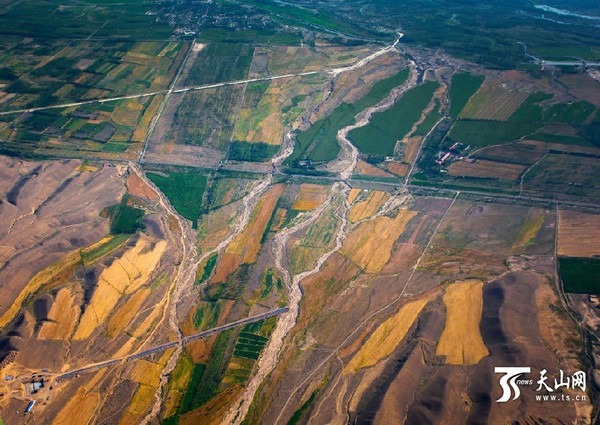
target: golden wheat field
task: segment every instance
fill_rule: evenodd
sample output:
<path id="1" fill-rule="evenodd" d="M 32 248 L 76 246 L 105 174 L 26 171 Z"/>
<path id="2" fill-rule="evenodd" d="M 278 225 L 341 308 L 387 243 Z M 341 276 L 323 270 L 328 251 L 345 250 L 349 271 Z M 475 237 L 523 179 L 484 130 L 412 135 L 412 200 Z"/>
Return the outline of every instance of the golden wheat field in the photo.
<path id="1" fill-rule="evenodd" d="M 484 357 L 489 356 L 489 351 L 483 341 L 480 330 L 480 324 L 483 306 L 483 282 L 478 280 L 469 280 L 455 283 L 448 287 L 443 298 L 446 309 L 446 323 L 436 349 L 436 355 L 445 356 L 447 364 L 467 365 L 475 365 Z"/>
<path id="2" fill-rule="evenodd" d="M 403 232 L 405 227 L 412 218 L 417 215 L 417 212 L 406 209 L 400 210 L 395 218 L 383 216 L 362 223 L 347 237 L 341 250 L 341 253 L 349 258 L 356 264 L 368 273 L 372 273 L 380 271 L 389 260 L 394 243 Z"/>
<path id="3" fill-rule="evenodd" d="M 349 374 L 355 373 L 360 369 L 373 366 L 383 359 L 389 356 L 401 342 L 422 310 L 429 300 L 425 297 L 408 303 L 402 306 L 396 315 L 388 319 L 379 326 L 373 333 L 344 369 L 343 374 Z"/>

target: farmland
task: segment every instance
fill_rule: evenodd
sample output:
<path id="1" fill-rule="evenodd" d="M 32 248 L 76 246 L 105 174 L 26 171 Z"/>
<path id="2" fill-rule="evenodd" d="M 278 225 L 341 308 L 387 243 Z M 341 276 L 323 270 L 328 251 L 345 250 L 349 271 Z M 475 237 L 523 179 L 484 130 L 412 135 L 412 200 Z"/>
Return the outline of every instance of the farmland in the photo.
<path id="1" fill-rule="evenodd" d="M 466 73 L 458 73 L 453 75 L 449 94 L 451 101 L 450 115 L 455 118 L 459 115 L 473 94 L 479 89 L 485 78 Z"/>
<path id="2" fill-rule="evenodd" d="M 349 133 L 350 140 L 359 148 L 362 153 L 380 156 L 393 156 L 396 143 L 408 133 L 419 119 L 423 111 L 430 102 L 435 91 L 440 85 L 436 82 L 427 82 L 408 92 L 390 108 L 373 116 L 369 125 L 353 130 Z"/>
<path id="3" fill-rule="evenodd" d="M 477 120 L 468 120 L 464 119 L 456 122 L 448 136 L 452 140 L 472 146 L 481 147 L 504 143 L 513 141 L 534 133 L 540 128 L 538 124 L 525 122 L 521 123 L 491 121 Z"/>
<path id="4" fill-rule="evenodd" d="M 402 209 L 397 212 L 396 218 L 384 217 L 378 217 L 372 220 L 361 223 L 346 239 L 342 248 L 341 252 L 349 258 L 359 267 L 369 273 L 379 272 L 389 260 L 391 253 L 392 247 L 397 238 L 402 234 L 409 221 L 416 215 L 415 211 Z"/>
<path id="5" fill-rule="evenodd" d="M 242 44 L 209 44 L 201 50 L 185 81 L 185 86 L 193 86 L 221 82 L 241 80 L 247 77 L 248 72 L 253 56 L 253 49 Z"/>
<path id="6" fill-rule="evenodd" d="M 464 176 L 497 179 L 502 179 L 516 181 L 527 168 L 525 165 L 516 164 L 500 163 L 483 160 L 478 160 L 474 162 L 456 162 L 450 165 L 447 172 L 452 176 Z"/>
<path id="7" fill-rule="evenodd" d="M 235 114 L 242 95 L 241 89 L 236 87 L 224 87 L 197 92 L 185 93 L 176 111 L 165 140 L 173 140 L 180 144 L 185 144 L 211 147 L 221 150 L 226 150 L 232 137 L 235 121 Z"/>
<path id="8" fill-rule="evenodd" d="M 479 363 L 481 359 L 490 354 L 482 339 L 479 327 L 483 307 L 482 292 L 483 283 L 479 281 L 455 282 L 446 289 L 446 293 L 443 297 L 447 312 L 446 323 L 436 349 L 436 355 L 445 356 L 446 363 L 467 365 Z"/>
<path id="9" fill-rule="evenodd" d="M 475 2 L 283 2 L 268 0 L 173 2 L 8 0 L 0 8 L 0 150 L 0 159 L 0 348 L 0 423 L 164 423 L 168 425 L 348 423 L 403 424 L 540 422 L 550 418 L 558 423 L 596 423 L 598 416 L 596 328 L 600 318 L 589 294 L 598 294 L 600 219 L 597 163 L 600 156 L 600 74 L 594 65 L 558 66 L 537 59 L 575 55 L 595 60 L 600 50 L 597 20 L 542 10 L 527 2 L 482 4 Z M 537 403 L 529 393 L 507 404 L 493 402 L 501 395 L 493 365 L 531 365 L 551 371 L 589 371 L 587 400 L 575 403 Z M 22 384 L 35 372 L 48 377 L 53 389 L 25 395 Z M 596 6 L 568 4 L 567 11 L 596 17 Z M 277 310 L 278 316 L 243 326 L 229 324 Z M 108 366 L 89 374 L 80 370 L 108 361 Z M 36 400 L 34 413 L 22 414 L 30 399 Z M 202 339 L 191 336 L 220 327 Z"/>
<path id="10" fill-rule="evenodd" d="M 390 355 L 403 339 L 406 335 L 417 318 L 423 308 L 428 301 L 427 299 L 422 299 L 403 305 L 396 315 L 387 320 L 379 326 L 348 364 L 344 370 L 344 374 L 355 373 L 362 368 L 374 366 L 380 360 Z"/>
<path id="11" fill-rule="evenodd" d="M 505 121 L 511 117 L 519 107 L 529 96 L 527 92 L 514 91 L 505 89 L 498 85 L 484 84 L 480 89 L 475 96 L 471 97 L 467 105 L 461 112 L 460 117 L 466 119 L 475 119 Z"/>
<path id="12" fill-rule="evenodd" d="M 206 187 L 206 177 L 200 174 L 181 172 L 171 172 L 166 176 L 154 173 L 148 173 L 148 176 L 169 199 L 176 210 L 184 217 L 191 221 L 196 228 L 202 202 L 203 193 Z"/>
<path id="13" fill-rule="evenodd" d="M 291 164 L 302 158 L 307 158 L 317 162 L 330 160 L 336 157 L 340 149 L 336 137 L 338 130 L 352 123 L 356 114 L 365 109 L 376 104 L 389 95 L 390 91 L 395 87 L 402 84 L 408 77 L 408 70 L 404 70 L 390 78 L 380 81 L 374 85 L 367 95 L 353 103 L 342 103 L 328 116 L 317 121 L 308 129 L 299 133 L 296 137 L 296 145 L 293 154 L 287 159 Z"/>
<path id="14" fill-rule="evenodd" d="M 600 295 L 600 260 L 596 259 L 572 258 L 560 258 L 559 263 L 559 269 L 565 292 L 591 294 Z"/>
<path id="15" fill-rule="evenodd" d="M 326 209 L 315 223 L 310 228 L 304 237 L 293 246 L 291 256 L 292 257 L 291 266 L 292 273 L 297 274 L 310 269 L 314 266 L 315 261 L 325 252 L 333 247 L 335 243 L 335 236 L 340 225 L 340 219 L 335 213 L 340 207 L 341 199 L 337 199 L 330 207 Z"/>
<path id="16" fill-rule="evenodd" d="M 559 213 L 558 222 L 558 230 L 557 253 L 562 256 L 575 257 L 592 257 L 600 255 L 600 246 L 596 243 L 600 235 L 600 215 L 590 214 L 560 209 Z"/>
<path id="17" fill-rule="evenodd" d="M 0 68 L 5 70 L 3 79 L 7 82 L 0 94 L 5 100 L 0 105 L 0 109 L 6 110 L 62 104 L 166 89 L 183 58 L 184 44 L 176 42 L 102 42 L 79 41 L 65 44 L 58 41 L 23 44 L 23 50 L 17 55 L 7 55 L 0 64 Z M 2 150 L 6 153 L 33 156 L 81 156 L 94 152 L 105 158 L 133 158 L 143 142 L 151 120 L 163 98 L 159 96 L 136 98 L 102 103 L 93 103 L 65 108 L 59 108 L 11 116 L 12 123 L 2 132 L 3 138 Z M 26 64 L 19 60 L 24 56 L 31 58 Z"/>

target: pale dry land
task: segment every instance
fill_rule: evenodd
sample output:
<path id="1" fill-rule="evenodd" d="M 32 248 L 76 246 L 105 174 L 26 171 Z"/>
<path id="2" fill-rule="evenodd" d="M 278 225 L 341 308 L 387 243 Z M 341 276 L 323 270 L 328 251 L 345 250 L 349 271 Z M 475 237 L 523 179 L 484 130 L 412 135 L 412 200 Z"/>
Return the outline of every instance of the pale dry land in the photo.
<path id="1" fill-rule="evenodd" d="M 121 175 L 123 171 L 120 167 L 105 166 L 97 171 L 80 171 L 81 162 L 73 160 L 40 162 L 29 162 L 0 156 L 0 222 L 5 223 L 0 228 L 0 279 L 3 283 L 0 287 L 0 326 L 4 326 L 13 319 L 19 310 L 22 302 L 31 294 L 47 283 L 58 270 L 69 268 L 76 255 L 72 255 L 72 261 L 64 257 L 99 240 L 108 233 L 108 219 L 100 217 L 100 211 L 104 208 L 117 203 L 126 190 Z"/>

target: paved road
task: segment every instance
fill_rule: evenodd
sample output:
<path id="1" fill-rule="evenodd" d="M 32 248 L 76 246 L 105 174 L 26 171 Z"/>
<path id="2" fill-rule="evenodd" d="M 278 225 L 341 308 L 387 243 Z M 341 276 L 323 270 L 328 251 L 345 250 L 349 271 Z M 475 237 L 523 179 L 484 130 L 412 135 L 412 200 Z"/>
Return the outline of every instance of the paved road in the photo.
<path id="1" fill-rule="evenodd" d="M 68 379 L 79 374 L 93 371 L 136 359 L 143 357 L 175 347 L 178 345 L 186 345 L 195 340 L 206 338 L 214 334 L 271 317 L 276 316 L 288 311 L 288 307 L 283 307 L 261 314 L 243 319 L 224 325 L 188 336 L 179 341 L 175 341 L 156 346 L 146 350 L 119 358 L 92 364 L 63 373 L 54 379 L 58 381 Z"/>

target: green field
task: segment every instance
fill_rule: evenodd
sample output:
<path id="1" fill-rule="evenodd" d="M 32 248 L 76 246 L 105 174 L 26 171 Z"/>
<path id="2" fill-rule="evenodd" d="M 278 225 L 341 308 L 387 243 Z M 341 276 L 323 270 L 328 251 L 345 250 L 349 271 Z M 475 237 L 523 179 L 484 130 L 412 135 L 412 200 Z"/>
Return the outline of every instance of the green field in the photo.
<path id="1" fill-rule="evenodd" d="M 356 115 L 363 110 L 372 106 L 387 97 L 393 88 L 403 84 L 408 77 L 409 70 L 405 69 L 391 77 L 377 82 L 371 89 L 367 95 L 352 104 L 343 103 L 328 116 L 317 121 L 308 129 L 296 135 L 296 145 L 293 154 L 287 159 L 287 163 L 292 164 L 301 159 L 310 159 L 315 162 L 328 161 L 335 159 L 340 149 L 336 136 L 340 129 L 353 123 Z"/>
<path id="2" fill-rule="evenodd" d="M 213 253 L 208 259 L 203 269 L 202 276 L 194 283 L 199 284 L 204 283 L 211 275 L 213 270 L 216 265 L 218 258 L 218 253 Z"/>
<path id="3" fill-rule="evenodd" d="M 13 3 L 0 14 L 0 37 L 16 36 L 25 37 L 34 37 L 38 39 L 76 38 L 83 39 L 93 34 L 94 38 L 128 39 L 139 40 L 147 39 L 168 38 L 174 31 L 165 23 L 156 22 L 156 18 L 146 13 L 149 11 L 158 12 L 158 8 L 154 5 L 139 1 L 121 2 L 117 5 L 111 5 L 107 0 L 101 8 L 96 4 L 69 3 L 63 4 L 48 0 L 35 1 L 27 0 Z"/>
<path id="4" fill-rule="evenodd" d="M 228 159 L 240 161 L 261 162 L 265 162 L 271 159 L 276 154 L 280 147 L 276 145 L 271 145 L 261 142 L 253 143 L 242 141 L 235 141 L 231 143 L 229 152 Z"/>
<path id="5" fill-rule="evenodd" d="M 81 251 L 81 257 L 84 265 L 90 264 L 97 259 L 102 257 L 115 249 L 120 246 L 128 240 L 130 236 L 129 234 L 121 234 L 112 238 L 107 242 L 103 244 L 95 249 L 91 251 Z"/>
<path id="6" fill-rule="evenodd" d="M 195 92 L 189 92 L 185 93 L 176 111 L 167 135 L 167 139 L 174 140 L 179 144 L 185 144 L 212 147 L 224 151 L 228 148 L 234 130 L 235 120 L 235 113 L 243 95 L 243 87 L 223 87 Z"/>
<path id="7" fill-rule="evenodd" d="M 483 82 L 485 78 L 484 76 L 475 76 L 469 73 L 457 73 L 453 75 L 449 93 L 451 105 L 450 110 L 450 116 L 456 119 L 462 110 L 463 110 L 471 96 L 475 94 Z"/>
<path id="8" fill-rule="evenodd" d="M 274 1 L 268 0 L 243 0 L 243 3 L 250 4 L 260 11 L 268 12 L 273 19 L 285 24 L 293 26 L 301 25 L 310 29 L 321 28 L 327 30 L 355 36 L 386 38 L 390 38 L 391 34 L 383 34 L 364 26 L 356 25 L 348 20 L 337 17 L 334 13 L 321 11 L 313 8 L 306 8 L 292 4 L 280 4 Z"/>
<path id="9" fill-rule="evenodd" d="M 229 28 L 207 28 L 202 28 L 196 39 L 203 41 L 221 43 L 235 43 L 266 44 L 299 45 L 303 39 L 301 32 L 291 30 L 287 32 L 264 29 L 239 29 L 233 30 Z"/>
<path id="10" fill-rule="evenodd" d="M 513 114 L 508 121 L 519 122 L 541 122 L 545 123 L 554 122 L 577 124 L 583 123 L 597 108 L 587 101 L 582 101 L 570 103 L 559 103 L 546 106 L 539 105 L 542 102 L 552 99 L 552 95 L 542 92 L 538 92 L 530 95 Z"/>
<path id="11" fill-rule="evenodd" d="M 559 258 L 559 269 L 565 292 L 593 294 L 600 295 L 600 259 L 578 258 Z"/>
<path id="12" fill-rule="evenodd" d="M 429 133 L 435 124 L 440 120 L 442 116 L 440 112 L 440 108 L 441 106 L 438 99 L 435 99 L 435 104 L 434 109 L 430 112 L 422 123 L 418 125 L 416 130 L 414 133 L 415 136 L 420 136 L 418 135 L 424 136 Z"/>
<path id="13" fill-rule="evenodd" d="M 147 175 L 167 197 L 175 209 L 185 218 L 191 221 L 194 228 L 196 228 L 202 202 L 203 194 L 206 187 L 207 180 L 206 176 L 200 174 L 183 172 L 169 172 L 168 177 L 158 174 L 149 172 Z"/>
<path id="14" fill-rule="evenodd" d="M 540 128 L 540 124 L 527 122 L 520 123 L 478 120 L 457 120 L 448 136 L 452 140 L 473 146 L 480 147 L 510 142 L 519 139 L 524 136 L 535 133 Z"/>
<path id="15" fill-rule="evenodd" d="M 252 61 L 254 50 L 253 48 L 243 44 L 208 44 L 199 54 L 187 77 L 185 84 L 189 86 L 199 85 L 239 80 L 247 78 L 248 72 Z"/>
<path id="16" fill-rule="evenodd" d="M 219 334 L 213 348 L 209 359 L 206 364 L 195 364 L 191 380 L 183 400 L 180 406 L 180 412 L 181 414 L 199 407 L 206 403 L 219 392 L 220 385 L 225 372 L 224 366 L 228 360 L 225 354 L 232 335 L 233 330 L 228 330 Z"/>
<path id="17" fill-rule="evenodd" d="M 410 90 L 390 108 L 385 111 L 375 114 L 368 125 L 351 131 L 348 136 L 353 143 L 362 153 L 377 156 L 393 156 L 396 142 L 408 134 L 412 127 L 420 118 L 423 111 L 432 99 L 433 94 L 440 85 L 436 82 L 429 81 Z"/>
<path id="18" fill-rule="evenodd" d="M 143 228 L 143 224 L 141 222 L 146 213 L 143 210 L 127 205 L 129 197 L 125 195 L 120 203 L 107 208 L 106 211 L 110 219 L 110 233 L 114 235 L 125 234 L 129 235 L 134 233 L 139 229 Z"/>

